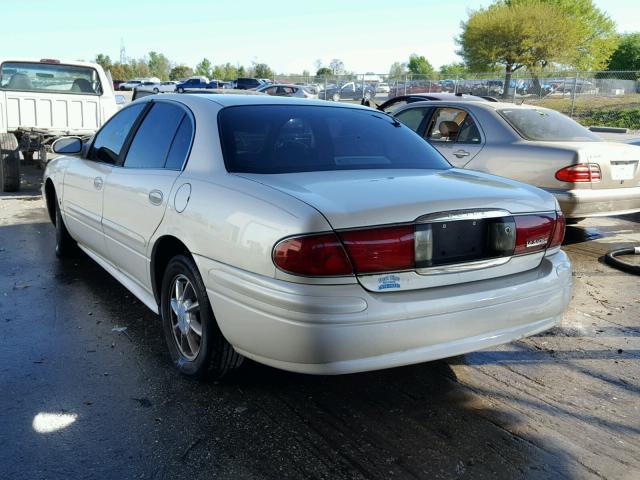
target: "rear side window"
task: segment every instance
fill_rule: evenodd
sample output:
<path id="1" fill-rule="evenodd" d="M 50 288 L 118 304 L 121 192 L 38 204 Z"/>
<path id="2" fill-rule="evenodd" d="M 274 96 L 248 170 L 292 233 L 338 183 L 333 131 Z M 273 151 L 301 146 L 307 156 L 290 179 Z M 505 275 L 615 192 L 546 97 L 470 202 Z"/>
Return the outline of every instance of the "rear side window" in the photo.
<path id="1" fill-rule="evenodd" d="M 5 62 L 0 69 L 0 90 L 11 90 L 53 93 L 67 93 L 91 95 L 102 95 L 102 86 L 97 72 L 94 68 L 86 66 L 78 66 L 55 63 Z"/>
<path id="2" fill-rule="evenodd" d="M 193 134 L 193 124 L 189 116 L 185 115 L 182 120 L 173 141 L 165 164 L 165 168 L 173 170 L 180 170 L 182 167 L 189 153 L 189 151 Z"/>
<path id="3" fill-rule="evenodd" d="M 112 164 L 116 164 L 125 141 L 138 117 L 146 105 L 141 103 L 135 104 L 121 110 L 112 117 L 97 134 L 94 141 L 89 155 L 89 159 Z"/>
<path id="4" fill-rule="evenodd" d="M 269 105 L 225 107 L 219 114 L 219 125 L 226 167 L 229 172 L 260 173 L 266 174 L 359 169 L 446 169 L 451 167 L 439 153 L 409 129 L 386 115 L 372 110 L 351 108 L 311 106 Z"/>
<path id="5" fill-rule="evenodd" d="M 130 168 L 164 168 L 170 148 L 179 126 L 186 114 L 183 109 L 169 103 L 159 102 L 153 104 L 136 133 L 125 159 L 124 166 Z"/>

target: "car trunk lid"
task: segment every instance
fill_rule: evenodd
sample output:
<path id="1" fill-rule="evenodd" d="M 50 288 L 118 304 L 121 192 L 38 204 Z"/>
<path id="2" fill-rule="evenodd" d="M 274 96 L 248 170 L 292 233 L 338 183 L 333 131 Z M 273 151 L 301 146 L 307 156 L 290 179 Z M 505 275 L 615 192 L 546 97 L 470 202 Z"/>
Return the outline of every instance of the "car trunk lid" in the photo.
<path id="1" fill-rule="evenodd" d="M 538 266 L 544 254 L 544 247 L 526 255 L 502 254 L 486 247 L 487 239 L 496 228 L 513 228 L 513 216 L 538 212 L 555 213 L 556 203 L 552 196 L 534 187 L 480 173 L 452 169 L 448 170 L 363 170 L 297 173 L 272 175 L 238 174 L 243 177 L 269 186 L 292 196 L 312 206 L 324 215 L 338 234 L 353 258 L 355 248 L 365 255 L 368 248 L 374 248 L 370 238 L 349 233 L 366 226 L 375 235 L 394 225 L 411 225 L 411 231 L 415 233 L 415 266 L 401 271 L 380 272 L 356 271 L 360 283 L 368 290 L 382 292 L 425 288 L 479 280 L 517 273 Z M 432 258 L 425 257 L 427 243 L 434 254 Z"/>

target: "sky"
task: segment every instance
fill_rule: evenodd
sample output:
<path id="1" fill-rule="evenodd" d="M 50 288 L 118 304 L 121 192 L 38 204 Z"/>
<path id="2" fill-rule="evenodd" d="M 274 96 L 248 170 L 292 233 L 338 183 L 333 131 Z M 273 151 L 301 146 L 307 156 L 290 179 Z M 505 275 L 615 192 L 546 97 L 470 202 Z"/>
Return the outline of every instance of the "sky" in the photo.
<path id="1" fill-rule="evenodd" d="M 230 62 L 236 64 L 266 63 L 278 73 L 300 73 L 304 70 L 314 71 L 317 58 L 327 65 L 334 58 L 342 59 L 348 71 L 386 73 L 394 61 L 406 61 L 411 53 L 423 55 L 436 67 L 459 60 L 453 38 L 460 33 L 460 22 L 468 17 L 468 12 L 491 3 L 487 0 L 382 0 L 355 1 L 343 0 L 286 1 L 270 0 L 171 0 L 109 0 L 105 2 L 78 0 L 0 0 L 2 27 L 0 31 L 0 57 L 56 58 L 66 60 L 91 60 L 99 53 L 105 53 L 115 60 L 119 59 L 121 40 L 125 45 L 127 57 L 140 58 L 152 50 L 165 54 L 172 62 L 194 66 L 205 56 L 215 64 Z M 620 32 L 640 30 L 640 0 L 594 0 L 597 6 L 608 13 L 617 24 Z"/>

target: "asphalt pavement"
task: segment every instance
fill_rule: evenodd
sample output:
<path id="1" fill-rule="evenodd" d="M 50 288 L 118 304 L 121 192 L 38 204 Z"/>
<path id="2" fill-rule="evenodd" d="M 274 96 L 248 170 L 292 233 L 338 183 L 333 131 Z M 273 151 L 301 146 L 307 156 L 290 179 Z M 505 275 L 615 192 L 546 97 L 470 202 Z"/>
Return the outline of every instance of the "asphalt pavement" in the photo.
<path id="1" fill-rule="evenodd" d="M 54 255 L 54 232 L 38 195 L 37 170 L 21 194 L 0 197 L 0 479 L 290 479 L 387 479 L 391 478 L 548 479 L 640 479 L 640 284 L 638 278 L 612 269 L 601 262 L 603 254 L 613 247 L 640 243 L 640 215 L 589 220 L 568 228 L 565 248 L 574 262 L 575 296 L 558 329 L 508 345 L 441 361 L 376 372 L 333 377 L 298 375 L 247 362 L 236 377 L 225 383 L 201 383 L 183 378 L 173 369 L 164 342 L 159 319 L 85 255 L 59 262 Z"/>

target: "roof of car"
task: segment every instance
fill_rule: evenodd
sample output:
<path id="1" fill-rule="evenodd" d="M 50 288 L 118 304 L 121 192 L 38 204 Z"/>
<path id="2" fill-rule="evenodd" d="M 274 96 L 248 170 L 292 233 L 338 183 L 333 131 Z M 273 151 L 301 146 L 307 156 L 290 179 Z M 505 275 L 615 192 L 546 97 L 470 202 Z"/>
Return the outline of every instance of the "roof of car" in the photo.
<path id="1" fill-rule="evenodd" d="M 225 107 L 243 105 L 293 105 L 356 108 L 372 111 L 370 107 L 361 106 L 349 103 L 340 103 L 309 99 L 290 97 L 282 97 L 265 95 L 255 92 L 251 92 L 254 94 L 231 94 L 227 93 L 215 94 L 203 93 L 183 94 L 175 93 L 163 94 L 160 98 L 180 101 L 183 103 L 211 101 Z"/>
<path id="2" fill-rule="evenodd" d="M 517 104 L 505 102 L 489 102 L 482 100 L 457 100 L 453 99 L 444 101 L 440 100 L 435 101 L 429 100 L 414 102 L 401 107 L 398 111 L 420 106 L 431 105 L 436 105 L 445 107 L 449 105 L 463 105 L 467 106 L 471 104 L 477 107 L 489 110 L 495 110 L 507 108 L 510 109 L 547 109 L 544 107 L 527 104 Z"/>

